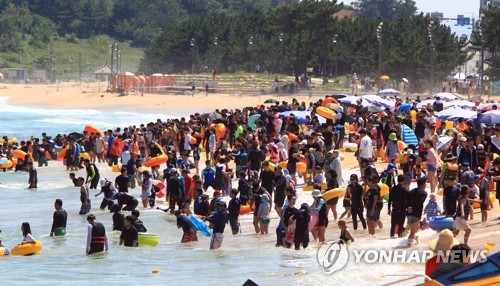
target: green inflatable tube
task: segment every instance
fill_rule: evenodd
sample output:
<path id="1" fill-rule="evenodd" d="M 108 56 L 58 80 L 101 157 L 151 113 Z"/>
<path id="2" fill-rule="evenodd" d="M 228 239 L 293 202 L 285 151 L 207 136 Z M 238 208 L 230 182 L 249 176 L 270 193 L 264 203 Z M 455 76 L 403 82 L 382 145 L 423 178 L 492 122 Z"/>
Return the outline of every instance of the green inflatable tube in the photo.
<path id="1" fill-rule="evenodd" d="M 139 233 L 138 238 L 138 242 L 139 246 L 143 246 L 144 245 L 156 247 L 158 244 L 158 236 L 154 234 L 143 233 Z"/>

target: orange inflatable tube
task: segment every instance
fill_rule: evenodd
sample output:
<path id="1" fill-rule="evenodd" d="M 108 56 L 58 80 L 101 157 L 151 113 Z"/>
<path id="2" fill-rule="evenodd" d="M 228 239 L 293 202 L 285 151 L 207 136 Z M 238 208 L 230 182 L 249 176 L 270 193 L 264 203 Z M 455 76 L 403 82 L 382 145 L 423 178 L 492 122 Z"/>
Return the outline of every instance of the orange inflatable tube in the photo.
<path id="1" fill-rule="evenodd" d="M 84 132 L 86 132 L 88 136 L 89 135 L 92 133 L 99 134 L 102 136 L 103 136 L 103 133 L 97 128 L 91 125 L 86 125 L 84 128 Z"/>
<path id="2" fill-rule="evenodd" d="M 13 151 L 13 157 L 15 157 L 15 158 L 24 160 L 26 155 L 26 152 L 25 152 L 20 149 L 17 149 Z"/>

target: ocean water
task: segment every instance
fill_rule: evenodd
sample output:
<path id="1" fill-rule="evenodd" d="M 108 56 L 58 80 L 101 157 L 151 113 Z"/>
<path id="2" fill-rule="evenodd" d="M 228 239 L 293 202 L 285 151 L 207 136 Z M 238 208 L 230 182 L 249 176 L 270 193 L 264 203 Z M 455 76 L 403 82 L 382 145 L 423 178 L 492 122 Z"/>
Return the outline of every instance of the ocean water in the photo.
<path id="1" fill-rule="evenodd" d="M 175 118 L 186 117 L 195 112 L 207 112 L 207 110 L 201 110 L 185 109 L 158 111 L 137 111 L 130 107 L 114 106 L 109 107 L 109 111 L 102 111 L 90 109 L 49 109 L 36 106 L 13 106 L 8 103 L 8 97 L 0 97 L 0 136 L 16 137 L 20 140 L 25 140 L 32 136 L 40 138 L 43 131 L 54 137 L 58 134 L 68 134 L 72 132 L 83 132 L 83 128 L 88 124 L 93 125 L 102 130 L 118 127 L 127 127 L 130 125 L 139 125 L 143 123 L 154 122 L 158 119 L 165 120 Z"/>
<path id="2" fill-rule="evenodd" d="M 252 215 L 241 216 L 242 233 L 233 237 L 227 225 L 222 250 L 209 251 L 209 238 L 199 235 L 200 241 L 188 244 L 180 244 L 182 233 L 176 226 L 175 217 L 158 210 L 146 210 L 140 207 L 142 220 L 150 233 L 158 234 L 160 244 L 156 247 L 142 246 L 138 248 L 126 248 L 118 245 L 119 233 L 113 232 L 111 214 L 98 208 L 103 197 L 94 198 L 97 190 L 91 190 L 92 212 L 106 227 L 110 244 L 108 253 L 102 255 L 86 256 L 85 250 L 87 223 L 85 217 L 78 214 L 80 205 L 78 188 L 73 187 L 61 162 L 49 161 L 49 167 L 38 168 L 38 191 L 27 190 L 28 173 L 0 172 L 0 227 L 3 244 L 11 249 L 22 240 L 21 223 L 30 222 L 34 238 L 43 242 L 43 250 L 36 255 L 24 257 L 1 257 L 0 262 L 0 279 L 3 285 L 94 285 L 98 282 L 110 285 L 172 285 L 176 284 L 221 285 L 241 285 L 249 278 L 261 285 L 381 285 L 404 277 L 423 273 L 423 264 L 400 265 L 394 264 L 355 264 L 352 256 L 344 269 L 333 274 L 323 274 L 316 257 L 318 248 L 312 246 L 305 250 L 297 251 L 291 249 L 275 248 L 275 229 L 278 223 L 277 216 L 273 209 L 269 235 L 255 235 L 252 224 Z M 192 111 L 182 110 L 176 114 L 140 113 L 117 111 L 103 112 L 91 110 L 59 110 L 36 107 L 13 107 L 2 101 L 4 108 L 0 115 L 0 134 L 25 139 L 32 135 L 67 133 L 81 131 L 86 124 L 92 124 L 100 128 L 107 128 L 141 123 L 163 118 L 188 115 Z M 384 216 L 385 228 L 376 232 L 381 239 L 369 239 L 365 232 L 353 233 L 357 240 L 353 247 L 376 249 L 390 249 L 405 244 L 406 239 L 387 240 L 389 226 L 388 217 Z M 56 198 L 62 199 L 68 215 L 67 235 L 63 237 L 49 237 L 52 222 L 53 204 Z M 98 164 L 101 176 L 113 180 L 118 175 L 103 164 Z M 338 239 L 339 231 L 332 221 L 327 229 L 327 240 Z M 312 203 L 311 193 L 300 192 L 299 202 Z M 420 236 L 430 238 L 434 232 L 424 231 Z M 358 172 L 354 170 L 344 172 L 346 181 L 352 172 Z M 343 212 L 342 203 L 338 203 L 338 214 Z M 130 192 L 139 198 L 139 188 Z M 161 269 L 160 274 L 153 274 L 152 269 Z M 300 270 L 306 271 L 306 275 L 295 275 Z M 77 176 L 84 176 L 84 171 L 79 171 Z M 416 248 L 425 249 L 425 244 Z"/>

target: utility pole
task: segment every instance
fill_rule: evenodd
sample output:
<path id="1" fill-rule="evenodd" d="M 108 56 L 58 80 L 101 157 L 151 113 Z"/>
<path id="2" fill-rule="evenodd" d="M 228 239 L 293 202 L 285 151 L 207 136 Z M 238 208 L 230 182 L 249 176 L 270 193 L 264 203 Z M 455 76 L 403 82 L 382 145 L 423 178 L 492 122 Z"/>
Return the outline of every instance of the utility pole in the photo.
<path id="1" fill-rule="evenodd" d="M 377 28 L 376 32 L 379 45 L 378 50 L 379 56 L 378 60 L 378 64 L 379 90 L 381 90 L 381 85 L 382 67 L 382 34 L 383 22 L 380 22 Z"/>
<path id="2" fill-rule="evenodd" d="M 334 50 L 335 64 L 335 72 L 334 77 L 336 80 L 337 76 L 337 70 L 338 58 L 337 54 L 338 50 L 337 45 L 338 41 L 337 43 L 338 34 L 335 34 L 333 41 Z"/>
<path id="3" fill-rule="evenodd" d="M 280 71 L 282 75 L 283 73 L 283 66 L 284 50 L 284 40 L 283 35 L 285 34 L 281 33 L 279 35 L 279 40 L 281 44 L 281 49 L 280 66 Z"/>
<path id="4" fill-rule="evenodd" d="M 433 92 L 434 80 L 433 76 L 434 48 L 434 22 L 435 21 L 431 20 L 428 26 L 428 34 L 430 41 L 430 65 L 429 82 L 430 94 L 431 96 Z"/>
<path id="5" fill-rule="evenodd" d="M 190 44 L 192 48 L 192 61 L 191 74 L 194 74 L 195 59 L 194 48 L 195 44 L 195 40 L 196 39 L 192 38 Z"/>

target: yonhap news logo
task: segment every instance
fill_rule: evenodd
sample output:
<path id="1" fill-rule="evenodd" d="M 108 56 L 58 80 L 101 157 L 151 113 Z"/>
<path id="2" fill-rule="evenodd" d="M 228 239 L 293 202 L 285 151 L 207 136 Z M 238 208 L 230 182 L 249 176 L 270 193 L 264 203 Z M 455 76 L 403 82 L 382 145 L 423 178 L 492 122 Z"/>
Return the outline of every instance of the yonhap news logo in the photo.
<path id="1" fill-rule="evenodd" d="M 335 241 L 323 244 L 319 249 L 317 253 L 317 258 L 320 265 L 324 273 L 331 274 L 341 269 L 346 266 L 349 257 L 349 253 L 347 249 L 347 244 L 343 240 Z"/>
<path id="2" fill-rule="evenodd" d="M 430 259 L 434 257 L 438 263 L 444 262 L 447 263 L 460 263 L 463 257 L 466 257 L 469 262 L 476 262 L 483 263 L 487 261 L 488 250 L 472 250 L 466 254 L 466 252 L 460 253 L 456 251 L 439 251 L 436 253 L 430 250 L 387 249 L 352 249 L 350 252 L 347 248 L 347 244 L 342 240 L 338 240 L 324 244 L 318 249 L 317 258 L 323 272 L 327 274 L 331 274 L 344 268 L 347 264 L 350 256 L 352 256 L 352 262 L 357 264 L 361 263 L 372 264 L 409 264 L 413 263 L 420 264 L 426 263 Z"/>

